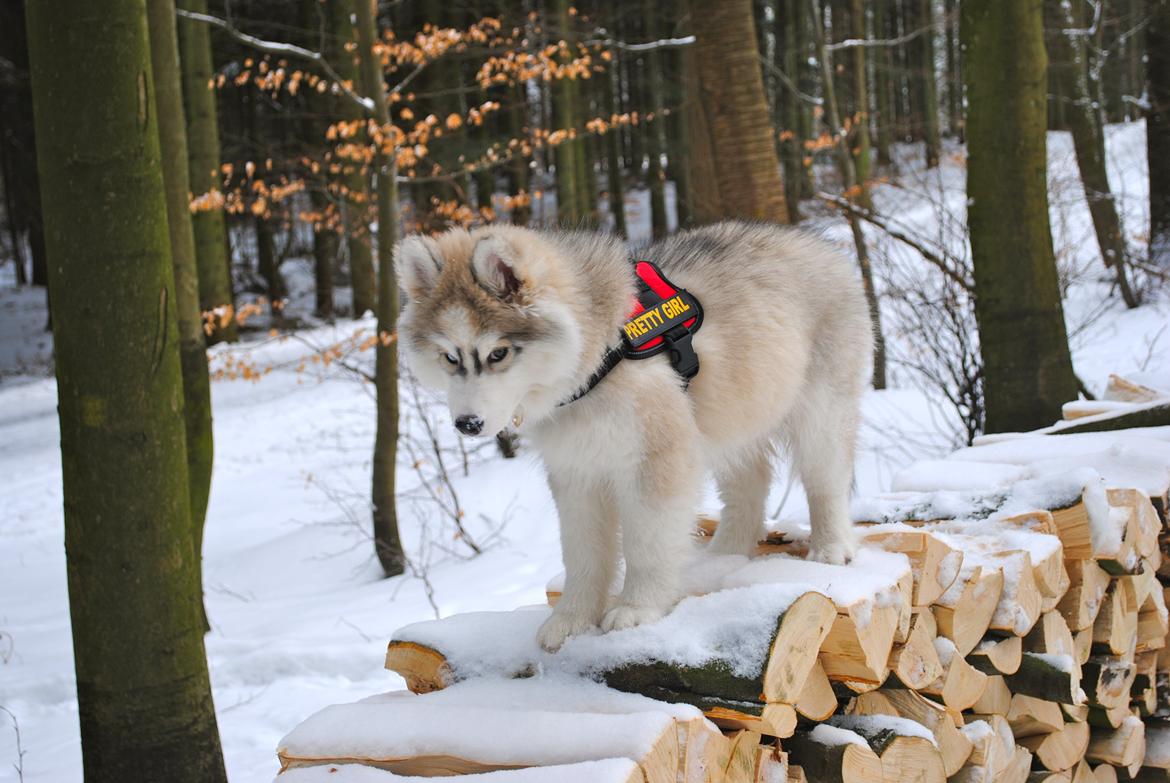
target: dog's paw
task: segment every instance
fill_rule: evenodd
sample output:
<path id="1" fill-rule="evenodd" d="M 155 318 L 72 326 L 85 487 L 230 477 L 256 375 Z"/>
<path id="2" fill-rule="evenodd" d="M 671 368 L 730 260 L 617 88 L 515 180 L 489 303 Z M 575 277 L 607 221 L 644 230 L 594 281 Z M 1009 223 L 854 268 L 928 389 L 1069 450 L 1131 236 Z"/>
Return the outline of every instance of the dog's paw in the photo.
<path id="1" fill-rule="evenodd" d="M 608 611 L 603 618 L 601 624 L 601 631 L 606 632 L 629 628 L 642 624 L 652 622 L 662 617 L 666 612 L 662 609 L 657 607 L 625 605 L 618 605 Z"/>
<path id="2" fill-rule="evenodd" d="M 568 637 L 578 635 L 593 629 L 596 625 L 592 618 L 586 615 L 567 612 L 559 612 L 554 611 L 538 630 L 537 641 L 543 649 L 549 652 L 555 652 L 562 646 Z"/>
<path id="3" fill-rule="evenodd" d="M 826 542 L 813 542 L 806 559 L 828 564 L 839 565 L 845 565 L 852 559 L 856 552 L 857 544 L 851 535 L 845 538 Z"/>

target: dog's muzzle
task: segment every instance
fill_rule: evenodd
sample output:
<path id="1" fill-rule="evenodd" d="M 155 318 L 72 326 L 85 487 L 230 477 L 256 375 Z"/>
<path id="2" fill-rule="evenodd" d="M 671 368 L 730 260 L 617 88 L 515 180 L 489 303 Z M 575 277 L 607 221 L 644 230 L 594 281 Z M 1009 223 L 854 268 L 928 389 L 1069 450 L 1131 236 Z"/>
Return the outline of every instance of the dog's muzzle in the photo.
<path id="1" fill-rule="evenodd" d="M 466 435 L 478 435 L 483 431 L 484 422 L 482 418 L 478 416 L 463 415 L 456 418 L 454 423 L 457 430 Z"/>

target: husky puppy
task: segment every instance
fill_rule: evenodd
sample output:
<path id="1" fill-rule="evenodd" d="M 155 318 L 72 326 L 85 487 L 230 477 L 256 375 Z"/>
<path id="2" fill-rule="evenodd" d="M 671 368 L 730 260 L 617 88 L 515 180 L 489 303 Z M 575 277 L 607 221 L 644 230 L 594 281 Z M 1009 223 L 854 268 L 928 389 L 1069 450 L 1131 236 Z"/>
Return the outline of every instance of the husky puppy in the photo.
<path id="1" fill-rule="evenodd" d="M 405 238 L 396 250 L 400 284 L 407 297 L 399 328 L 401 350 L 422 383 L 446 392 L 454 427 L 466 436 L 491 436 L 512 424 L 528 436 L 543 458 L 559 517 L 566 579 L 563 596 L 538 634 L 541 646 L 557 650 L 567 637 L 599 627 L 605 632 L 659 619 L 680 599 L 680 570 L 689 549 L 704 472 L 713 472 L 723 504 L 721 522 L 709 548 L 716 553 L 750 554 L 762 533 L 774 446 L 788 446 L 807 493 L 811 519 L 810 558 L 830 563 L 845 563 L 855 550 L 848 510 L 860 397 L 867 384 L 872 348 L 870 314 L 852 264 L 827 243 L 800 232 L 760 223 L 727 222 L 675 235 L 647 249 L 637 257 L 655 263 L 673 284 L 697 297 L 706 315 L 692 342 L 702 367 L 687 389 L 665 355 L 621 362 L 585 396 L 567 403 L 589 381 L 609 348 L 619 345 L 621 327 L 635 300 L 636 280 L 628 250 L 619 239 L 597 233 L 533 231 L 504 225 Z M 614 603 L 608 593 L 619 562 L 619 547 L 626 564 L 624 587 Z"/>

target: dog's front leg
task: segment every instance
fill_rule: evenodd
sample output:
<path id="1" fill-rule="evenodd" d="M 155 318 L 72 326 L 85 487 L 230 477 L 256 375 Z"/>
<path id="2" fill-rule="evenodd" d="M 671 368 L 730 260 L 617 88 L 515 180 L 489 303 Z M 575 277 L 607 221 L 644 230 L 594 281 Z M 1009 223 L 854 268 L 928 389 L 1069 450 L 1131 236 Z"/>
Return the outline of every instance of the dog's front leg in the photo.
<path id="1" fill-rule="evenodd" d="M 650 449 L 644 462 L 636 474 L 627 476 L 618 495 L 622 524 L 622 541 L 626 567 L 624 586 L 617 602 L 605 615 L 601 624 L 602 631 L 617 630 L 656 620 L 672 608 L 681 596 L 681 570 L 690 550 L 701 476 L 696 444 L 687 437 L 690 433 L 681 427 L 665 435 L 659 447 Z"/>
<path id="2" fill-rule="evenodd" d="M 617 512 L 611 493 L 597 482 L 579 477 L 572 478 L 558 477 L 557 471 L 549 470 L 549 483 L 558 511 L 565 576 L 564 590 L 551 615 L 538 631 L 538 642 L 546 650 L 553 651 L 560 648 L 567 637 L 587 631 L 597 626 L 604 612 L 617 563 Z"/>

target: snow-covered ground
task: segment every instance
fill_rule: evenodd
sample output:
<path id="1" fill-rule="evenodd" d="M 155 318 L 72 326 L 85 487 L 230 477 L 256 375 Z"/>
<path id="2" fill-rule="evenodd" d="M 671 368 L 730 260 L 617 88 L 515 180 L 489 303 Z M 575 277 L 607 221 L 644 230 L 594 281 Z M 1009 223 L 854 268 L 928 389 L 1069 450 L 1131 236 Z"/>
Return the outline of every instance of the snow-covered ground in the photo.
<path id="1" fill-rule="evenodd" d="M 523 448 L 519 459 L 503 460 L 488 446 L 463 457 L 442 406 L 404 382 L 406 440 L 399 467 L 401 528 L 412 560 L 412 574 L 382 580 L 368 537 L 367 493 L 374 425 L 371 388 L 337 362 L 324 365 L 301 359 L 373 325 L 368 320 L 315 327 L 286 339 L 261 337 L 213 351 L 213 368 L 228 368 L 228 358 L 274 369 L 259 382 L 220 380 L 213 383 L 216 464 L 205 538 L 206 599 L 212 626 L 207 647 L 228 772 L 236 782 L 271 779 L 278 739 L 307 716 L 325 706 L 403 687 L 401 679 L 382 668 L 385 645 L 394 630 L 409 623 L 459 612 L 506 609 L 543 602 L 546 582 L 561 570 L 555 513 L 539 465 Z M 0 711 L 0 781 L 16 781 L 20 765 L 27 783 L 80 780 L 81 763 L 66 589 L 56 403 L 42 292 L 13 288 L 10 266 L 0 268 L 0 542 L 0 704 L 19 722 L 21 757 L 12 719 Z M 1107 297 L 1067 135 L 1050 135 L 1053 227 L 1069 287 L 1066 305 L 1076 368 L 1090 388 L 1100 392 L 1108 372 L 1139 373 L 1170 379 L 1170 308 L 1164 295 L 1135 312 Z M 862 495 L 887 489 L 898 470 L 914 460 L 940 456 L 963 443 L 957 422 L 935 391 L 916 388 L 908 371 L 892 368 L 893 390 L 868 394 L 856 480 Z M 924 173 L 905 162 L 901 187 L 883 186 L 876 195 L 878 207 L 925 233 L 945 234 L 938 203 L 953 209 L 964 201 L 961 150 L 955 149 L 939 173 Z M 1145 231 L 1146 176 L 1142 125 L 1110 128 L 1110 160 L 1132 237 Z M 470 537 L 485 549 L 476 558 L 426 489 L 440 486 L 423 416 L 441 439 L 443 458 Z M 790 523 L 806 513 L 799 486 L 786 497 L 787 472 L 780 470 L 769 507 Z M 629 207 L 636 235 L 646 234 L 645 194 L 634 193 Z M 840 219 L 824 218 L 816 222 L 830 236 L 848 241 Z M 894 313 L 886 313 L 889 338 L 900 340 Z M 438 498 L 450 505 L 450 490 L 440 487 Z M 344 363 L 370 361 L 359 352 Z"/>

